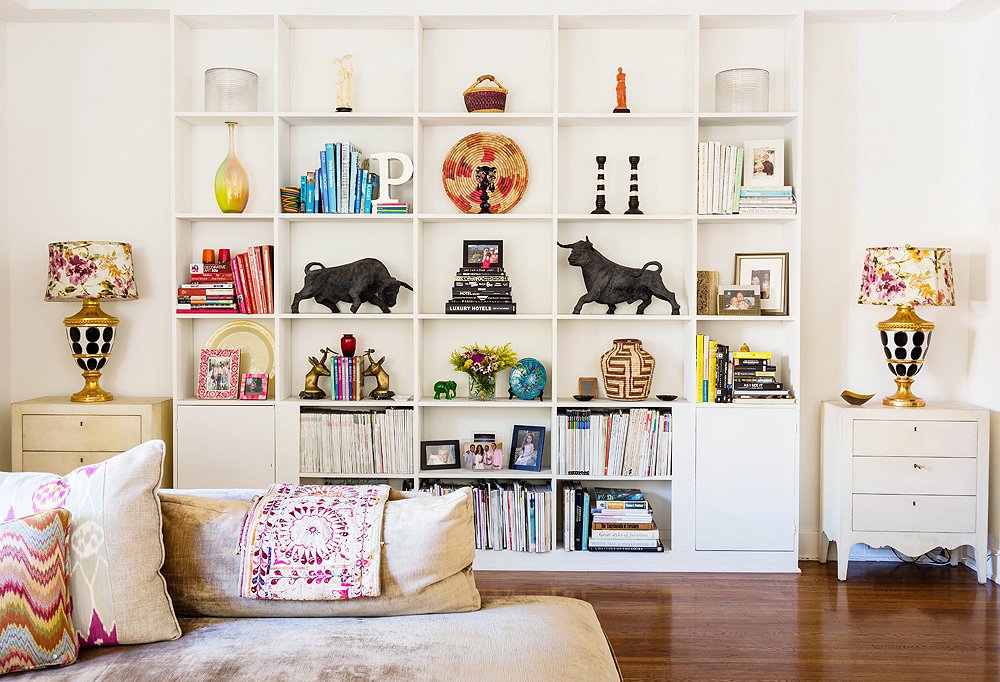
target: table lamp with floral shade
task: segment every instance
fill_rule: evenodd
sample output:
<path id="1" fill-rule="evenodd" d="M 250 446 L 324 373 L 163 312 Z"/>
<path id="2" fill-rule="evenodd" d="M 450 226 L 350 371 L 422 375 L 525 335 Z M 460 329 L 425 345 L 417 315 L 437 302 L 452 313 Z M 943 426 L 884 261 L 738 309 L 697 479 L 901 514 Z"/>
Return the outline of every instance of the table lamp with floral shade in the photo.
<path id="1" fill-rule="evenodd" d="M 49 244 L 49 280 L 45 296 L 45 301 L 82 301 L 82 308 L 77 314 L 63 319 L 72 355 L 83 374 L 85 386 L 71 397 L 72 402 L 99 403 L 113 400 L 113 395 L 99 386 L 100 374 L 110 357 L 119 320 L 105 313 L 100 306 L 100 299 L 130 300 L 138 297 L 134 276 L 131 245 L 127 243 L 99 241 L 69 241 Z"/>
<path id="2" fill-rule="evenodd" d="M 921 369 L 928 351 L 934 324 L 919 317 L 914 310 L 915 306 L 927 305 L 940 306 L 955 306 L 955 299 L 950 248 L 936 247 L 876 247 L 867 249 L 858 303 L 898 306 L 894 316 L 877 324 L 888 368 L 895 378 L 897 389 L 895 394 L 885 397 L 882 404 L 894 407 L 924 407 L 925 401 L 912 393 L 911 388 L 915 376 Z"/>

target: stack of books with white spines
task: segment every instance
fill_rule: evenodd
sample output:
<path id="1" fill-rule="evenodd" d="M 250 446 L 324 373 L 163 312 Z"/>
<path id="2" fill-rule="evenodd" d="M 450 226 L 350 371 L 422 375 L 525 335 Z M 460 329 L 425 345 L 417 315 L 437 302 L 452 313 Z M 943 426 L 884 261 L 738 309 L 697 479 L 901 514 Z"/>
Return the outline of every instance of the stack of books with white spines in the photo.
<path id="1" fill-rule="evenodd" d="M 593 552 L 662 552 L 663 548 L 653 516 L 652 508 L 642 492 L 636 489 L 608 488 L 594 488 L 594 505 L 591 514 L 591 524 L 586 550 Z"/>
<path id="2" fill-rule="evenodd" d="M 745 187 L 740 189 L 739 206 L 739 214 L 744 215 L 795 215 L 797 211 L 797 204 L 791 185 L 781 187 Z"/>

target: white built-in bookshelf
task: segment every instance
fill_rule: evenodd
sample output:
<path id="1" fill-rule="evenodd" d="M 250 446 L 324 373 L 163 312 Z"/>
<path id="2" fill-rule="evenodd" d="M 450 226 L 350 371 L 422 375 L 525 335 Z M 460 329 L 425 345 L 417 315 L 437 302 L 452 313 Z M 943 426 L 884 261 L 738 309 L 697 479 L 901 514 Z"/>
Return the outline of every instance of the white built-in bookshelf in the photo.
<path id="1" fill-rule="evenodd" d="M 550 481 L 557 492 L 563 480 L 641 488 L 651 500 L 667 551 L 661 554 L 478 551 L 477 569 L 696 571 L 796 571 L 798 547 L 798 401 L 730 405 L 696 404 L 695 339 L 701 332 L 730 345 L 774 352 L 782 382 L 800 391 L 800 217 L 696 215 L 697 142 L 740 144 L 749 139 L 784 138 L 787 180 L 801 197 L 803 15 L 503 16 L 173 15 L 172 46 L 174 287 L 186 280 L 188 263 L 199 260 L 202 249 L 275 245 L 275 314 L 254 316 L 174 315 L 174 393 L 177 422 L 176 484 L 180 487 L 262 487 L 276 480 L 312 482 L 341 473 L 299 471 L 299 415 L 302 407 L 338 409 L 405 407 L 415 410 L 414 470 L 391 481 L 398 488 L 404 479 L 462 481 L 486 477 Z M 552 427 L 563 408 L 626 408 L 634 405 L 673 411 L 673 475 L 639 480 L 554 475 Z M 355 142 L 366 154 L 399 150 L 414 158 L 415 176 L 399 193 L 412 206 L 410 216 L 280 214 L 279 190 L 316 165 L 323 142 Z M 531 178 L 522 201 L 506 215 L 463 215 L 447 199 L 440 180 L 442 159 L 458 138 L 477 130 L 498 131 L 516 140 L 527 158 Z M 194 397 L 198 352 L 212 332 L 228 321 L 250 317 L 272 331 L 277 345 L 273 394 L 268 401 L 199 401 Z M 717 269 L 723 283 L 731 282 L 735 252 L 790 252 L 789 316 L 729 317 L 695 315 L 696 272 Z M 606 256 L 629 265 L 661 260 L 665 284 L 679 296 L 680 316 L 657 298 L 642 317 L 626 304 L 612 317 L 594 303 L 577 316 L 569 314 L 584 289 L 582 276 L 556 245 L 589 237 Z M 295 316 L 288 309 L 308 261 L 342 264 L 364 257 L 379 257 L 394 275 L 414 286 L 386 316 L 366 304 L 358 315 L 333 315 L 311 300 Z M 298 399 L 310 356 L 326 345 L 336 349 L 345 331 L 386 357 L 393 390 L 412 401 L 347 403 Z M 419 471 L 419 440 L 469 439 L 473 432 L 495 432 L 507 447 L 514 424 L 547 426 L 543 472 Z M 493 403 L 467 400 L 467 381 L 447 364 L 451 349 L 473 342 L 511 343 L 520 356 L 540 359 L 550 376 L 542 401 L 507 400 L 504 372 Z M 442 314 L 461 255 L 462 239 L 502 237 L 518 315 L 448 316 Z M 675 402 L 575 402 L 578 376 L 600 376 L 599 357 L 619 337 L 638 337 L 657 361 L 652 393 L 679 394 Z M 204 70 L 216 66 L 246 67 L 261 76 L 258 113 L 203 113 Z M 743 65 L 770 70 L 770 113 L 715 113 L 714 73 Z M 213 177 L 226 152 L 228 120 L 238 121 L 237 151 L 252 180 L 251 198 L 245 214 L 223 215 L 213 199 Z M 504 114 L 466 114 L 461 93 L 482 73 L 492 73 L 510 92 Z M 354 112 L 334 114 L 337 71 L 330 58 L 348 52 L 354 55 Z M 598 154 L 606 155 L 608 217 L 592 215 Z M 638 154 L 641 216 L 627 216 L 628 155 Z M 616 67 L 626 70 L 631 115 L 612 114 Z M 433 400 L 433 383 L 456 379 L 460 396 L 453 401 Z M 562 519 L 553 518 L 558 544 Z"/>

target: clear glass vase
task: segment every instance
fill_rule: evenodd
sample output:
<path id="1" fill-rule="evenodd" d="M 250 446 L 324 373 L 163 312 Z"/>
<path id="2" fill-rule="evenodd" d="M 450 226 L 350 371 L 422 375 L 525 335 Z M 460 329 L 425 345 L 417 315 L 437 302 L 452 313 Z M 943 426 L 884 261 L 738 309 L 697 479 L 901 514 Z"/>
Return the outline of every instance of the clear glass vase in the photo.
<path id="1" fill-rule="evenodd" d="M 469 374 L 469 393 L 470 399 L 483 401 L 490 400 L 494 400 L 496 396 L 496 374 L 483 375 L 475 374 Z"/>
<path id="2" fill-rule="evenodd" d="M 242 213 L 248 204 L 250 189 L 249 177 L 246 170 L 236 155 L 235 146 L 235 133 L 237 122 L 226 122 L 229 129 L 229 149 L 227 155 L 217 171 L 214 183 L 215 196 L 220 209 L 225 213 Z"/>

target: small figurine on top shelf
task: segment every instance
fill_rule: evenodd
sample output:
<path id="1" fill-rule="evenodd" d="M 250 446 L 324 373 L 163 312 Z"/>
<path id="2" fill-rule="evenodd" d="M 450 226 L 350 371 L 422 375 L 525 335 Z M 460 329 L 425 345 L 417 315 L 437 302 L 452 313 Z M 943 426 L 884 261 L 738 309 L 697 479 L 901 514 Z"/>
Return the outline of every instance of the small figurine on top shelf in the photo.
<path id="1" fill-rule="evenodd" d="M 616 76 L 616 94 L 617 106 L 613 109 L 613 113 L 631 113 L 627 105 L 626 92 L 626 75 L 623 71 L 623 67 L 618 67 L 618 72 Z"/>
<path id="2" fill-rule="evenodd" d="M 332 60 L 333 64 L 337 65 L 339 71 L 336 112 L 352 112 L 352 89 L 353 67 L 351 63 L 352 54 L 346 54 Z"/>

